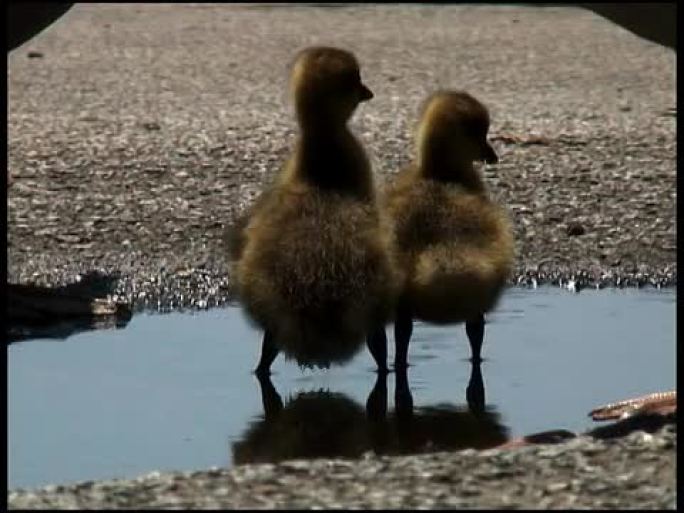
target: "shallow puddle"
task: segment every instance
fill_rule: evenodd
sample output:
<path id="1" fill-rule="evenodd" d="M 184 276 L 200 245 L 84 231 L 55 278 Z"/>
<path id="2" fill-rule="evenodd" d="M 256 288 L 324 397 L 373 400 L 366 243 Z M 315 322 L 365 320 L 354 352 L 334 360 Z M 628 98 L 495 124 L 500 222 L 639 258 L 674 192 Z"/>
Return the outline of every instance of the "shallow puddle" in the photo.
<path id="1" fill-rule="evenodd" d="M 375 364 L 365 348 L 350 364 L 325 371 L 300 370 L 296 364 L 279 356 L 272 368 L 272 380 L 261 385 L 251 372 L 260 354 L 261 333 L 248 324 L 239 308 L 231 307 L 192 314 L 136 315 L 125 329 L 90 331 L 62 340 L 34 340 L 8 345 L 8 487 L 13 488 L 95 479 L 132 477 L 154 470 L 191 470 L 246 462 L 321 455 L 357 456 L 370 449 L 382 453 L 407 453 L 429 450 L 493 446 L 511 437 L 551 429 L 586 430 L 594 425 L 586 413 L 604 403 L 676 387 L 675 318 L 676 297 L 675 290 L 584 290 L 578 294 L 555 288 L 508 289 L 496 311 L 488 315 L 481 368 L 486 400 L 485 412 L 470 412 L 465 392 L 471 378 L 479 378 L 469 361 L 470 351 L 463 325 L 444 327 L 416 324 L 409 353 L 408 389 L 391 373 L 385 382 L 376 382 Z M 389 362 L 393 357 L 393 334 L 389 328 Z M 387 415 L 382 407 L 387 394 Z"/>

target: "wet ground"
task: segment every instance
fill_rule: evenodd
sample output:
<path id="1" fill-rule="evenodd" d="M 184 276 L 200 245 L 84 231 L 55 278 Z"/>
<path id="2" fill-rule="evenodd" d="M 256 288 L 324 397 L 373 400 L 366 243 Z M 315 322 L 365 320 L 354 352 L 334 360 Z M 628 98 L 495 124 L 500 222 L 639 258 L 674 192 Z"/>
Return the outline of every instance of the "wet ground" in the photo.
<path id="1" fill-rule="evenodd" d="M 32 340 L 9 345 L 8 488 L 30 487 L 81 480 L 132 476 L 155 470 L 190 470 L 248 462 L 312 456 L 359 456 L 367 451 L 404 454 L 429 450 L 491 447 L 511 437 L 557 428 L 580 432 L 594 426 L 587 411 L 605 403 L 650 392 L 675 388 L 675 290 L 669 289 L 583 290 L 577 294 L 559 288 L 541 287 L 535 290 L 511 288 L 488 319 L 481 371 L 486 393 L 486 410 L 482 413 L 469 411 L 465 388 L 479 376 L 468 360 L 469 349 L 463 326 L 441 327 L 417 324 L 410 348 L 408 381 L 413 409 L 408 404 L 409 398 L 394 373 L 379 382 L 370 356 L 364 349 L 350 364 L 327 371 L 304 371 L 280 356 L 273 365 L 272 383 L 261 383 L 250 373 L 258 357 L 261 333 L 248 324 L 238 307 L 216 308 L 203 313 L 139 314 L 124 329 L 83 332 L 63 340 Z M 389 401 L 387 416 L 382 418 L 384 386 Z M 395 404 L 395 390 L 404 391 Z M 263 398 L 270 413 L 265 420 Z"/>

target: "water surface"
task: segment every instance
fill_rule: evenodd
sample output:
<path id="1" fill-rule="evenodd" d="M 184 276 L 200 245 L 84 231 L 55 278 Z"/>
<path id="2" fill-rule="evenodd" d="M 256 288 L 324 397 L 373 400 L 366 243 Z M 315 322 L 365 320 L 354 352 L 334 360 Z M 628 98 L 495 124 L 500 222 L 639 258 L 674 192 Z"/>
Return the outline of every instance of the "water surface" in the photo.
<path id="1" fill-rule="evenodd" d="M 481 371 L 486 395 L 486 412 L 471 413 L 465 395 L 471 375 L 470 351 L 463 325 L 439 327 L 416 323 L 410 347 L 408 381 L 411 397 L 400 394 L 400 411 L 395 412 L 396 375 L 390 374 L 385 383 L 376 382 L 375 364 L 365 349 L 351 363 L 325 371 L 303 370 L 280 355 L 273 365 L 271 383 L 260 384 L 251 372 L 259 356 L 261 333 L 248 324 L 239 308 L 229 307 L 200 313 L 142 314 L 134 317 L 125 329 L 92 331 L 61 340 L 32 340 L 8 346 L 8 487 L 15 488 L 92 479 L 131 477 L 154 470 L 190 470 L 233 465 L 235 461 L 266 461 L 294 455 L 306 457 L 326 452 L 353 457 L 367 450 L 389 453 L 406 453 L 429 449 L 491 446 L 510 437 L 551 429 L 586 430 L 594 425 L 586 413 L 600 404 L 647 393 L 675 388 L 675 290 L 584 290 L 578 294 L 555 288 L 523 289 L 511 288 L 487 319 Z M 393 331 L 388 328 L 390 363 L 393 355 Z M 382 418 L 383 393 L 387 393 L 388 411 Z M 262 399 L 270 406 L 266 420 Z"/>

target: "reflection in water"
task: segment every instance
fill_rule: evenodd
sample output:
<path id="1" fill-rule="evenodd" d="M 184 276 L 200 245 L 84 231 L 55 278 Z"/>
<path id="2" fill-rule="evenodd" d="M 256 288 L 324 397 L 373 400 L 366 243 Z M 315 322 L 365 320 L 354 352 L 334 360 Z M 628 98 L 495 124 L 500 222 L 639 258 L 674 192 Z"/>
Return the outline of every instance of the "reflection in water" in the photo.
<path id="1" fill-rule="evenodd" d="M 406 371 L 395 373 L 395 408 L 393 414 L 388 414 L 387 399 L 387 373 L 379 373 L 374 387 L 368 397 L 365 408 L 344 394 L 321 391 L 300 393 L 285 405 L 268 376 L 259 376 L 264 412 L 263 419 L 253 423 L 239 442 L 233 443 L 233 457 L 236 464 L 279 461 L 288 459 L 341 457 L 357 458 L 370 449 L 378 454 L 407 454 L 471 448 L 484 449 L 500 445 L 508 439 L 508 429 L 500 423 L 499 414 L 484 407 L 484 388 L 479 364 L 473 364 L 467 392 L 468 406 L 442 404 L 426 407 L 414 408 Z"/>

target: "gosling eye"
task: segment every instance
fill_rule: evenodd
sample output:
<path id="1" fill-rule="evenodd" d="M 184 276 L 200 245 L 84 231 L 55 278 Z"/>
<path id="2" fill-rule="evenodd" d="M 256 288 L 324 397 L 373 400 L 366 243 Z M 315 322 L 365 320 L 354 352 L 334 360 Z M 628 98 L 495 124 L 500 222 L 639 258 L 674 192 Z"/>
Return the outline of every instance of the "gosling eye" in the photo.
<path id="1" fill-rule="evenodd" d="M 360 73 L 357 71 L 354 72 L 349 72 L 340 77 L 339 84 L 341 89 L 348 91 L 358 90 L 361 85 Z"/>
<path id="2" fill-rule="evenodd" d="M 464 135 L 469 138 L 475 140 L 486 140 L 487 134 L 487 127 L 477 122 L 469 122 L 464 125 L 463 130 Z"/>

